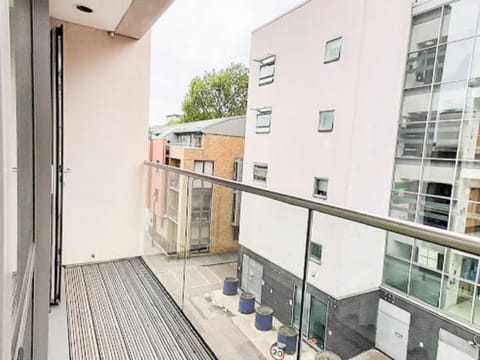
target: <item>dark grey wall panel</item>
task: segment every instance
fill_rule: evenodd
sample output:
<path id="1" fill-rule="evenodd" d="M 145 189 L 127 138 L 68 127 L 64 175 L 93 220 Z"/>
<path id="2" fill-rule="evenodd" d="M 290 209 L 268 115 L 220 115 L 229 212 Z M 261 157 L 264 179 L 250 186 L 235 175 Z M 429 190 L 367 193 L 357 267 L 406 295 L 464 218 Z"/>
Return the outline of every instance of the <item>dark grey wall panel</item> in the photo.
<path id="1" fill-rule="evenodd" d="M 346 299 L 338 300 L 316 288 L 308 284 L 307 291 L 315 297 L 328 305 L 328 317 L 326 341 L 327 349 L 338 354 L 343 358 L 349 358 L 374 347 L 375 341 L 375 331 L 379 292 L 375 291 Z M 240 260 L 245 253 L 263 266 L 263 274 L 264 285 L 262 289 L 262 304 L 270 306 L 274 309 L 274 316 L 284 324 L 291 324 L 293 308 L 294 300 L 294 286 L 301 286 L 303 281 L 299 278 L 245 247 L 241 247 L 239 252 Z M 241 264 L 238 271 L 238 277 L 241 278 Z M 328 330 L 332 331 L 332 336 L 328 335 Z"/>
<path id="2" fill-rule="evenodd" d="M 339 355 L 343 359 L 348 359 L 366 350 L 374 348 L 375 344 L 376 321 L 377 315 L 379 292 L 376 291 L 364 294 L 337 301 L 329 299 L 328 330 L 326 331 L 331 331 L 332 335 L 327 335 L 326 348 L 331 351 Z"/>

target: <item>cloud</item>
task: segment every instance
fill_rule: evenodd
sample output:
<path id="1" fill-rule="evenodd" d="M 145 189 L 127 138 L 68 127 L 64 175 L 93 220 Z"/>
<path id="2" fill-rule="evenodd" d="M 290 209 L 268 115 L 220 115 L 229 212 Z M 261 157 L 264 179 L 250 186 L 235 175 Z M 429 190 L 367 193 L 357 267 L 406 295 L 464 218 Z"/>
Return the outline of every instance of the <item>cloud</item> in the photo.
<path id="1" fill-rule="evenodd" d="M 151 74 L 150 119 L 150 124 L 159 124 L 164 123 L 167 114 L 181 113 L 181 103 L 192 78 L 212 69 L 221 69 L 233 62 L 240 62 L 247 65 L 249 61 L 251 31 L 304 1 L 301 0 L 176 0 L 154 26 L 152 30 Z"/>

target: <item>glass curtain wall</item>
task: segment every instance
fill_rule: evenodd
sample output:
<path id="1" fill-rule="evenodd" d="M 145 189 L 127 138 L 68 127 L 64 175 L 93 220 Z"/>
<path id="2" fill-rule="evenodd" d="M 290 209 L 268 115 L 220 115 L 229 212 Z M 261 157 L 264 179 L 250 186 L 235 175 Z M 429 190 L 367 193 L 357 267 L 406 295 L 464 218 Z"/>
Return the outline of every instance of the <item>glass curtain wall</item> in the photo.
<path id="1" fill-rule="evenodd" d="M 413 18 L 398 134 L 393 186 L 390 211 L 391 216 L 435 227 L 480 237 L 480 24 L 479 20 L 480 0 L 461 0 L 441 7 Z M 384 283 L 432 306 L 440 308 L 463 321 L 477 324 L 480 320 L 480 310 L 478 306 L 480 291 L 478 287 L 478 257 L 437 246 L 407 237 L 390 234 L 387 239 L 384 273 Z"/>

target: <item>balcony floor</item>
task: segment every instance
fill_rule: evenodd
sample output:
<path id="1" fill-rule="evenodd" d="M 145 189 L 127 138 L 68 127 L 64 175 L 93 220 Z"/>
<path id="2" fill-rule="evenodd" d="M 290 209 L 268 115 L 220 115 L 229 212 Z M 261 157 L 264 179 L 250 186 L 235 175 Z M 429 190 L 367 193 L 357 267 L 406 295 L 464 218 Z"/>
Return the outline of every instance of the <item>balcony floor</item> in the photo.
<path id="1" fill-rule="evenodd" d="M 65 271 L 65 287 L 70 355 L 71 360 L 97 359 L 217 359 L 185 317 L 160 283 L 139 257 L 115 262 L 68 267 Z"/>

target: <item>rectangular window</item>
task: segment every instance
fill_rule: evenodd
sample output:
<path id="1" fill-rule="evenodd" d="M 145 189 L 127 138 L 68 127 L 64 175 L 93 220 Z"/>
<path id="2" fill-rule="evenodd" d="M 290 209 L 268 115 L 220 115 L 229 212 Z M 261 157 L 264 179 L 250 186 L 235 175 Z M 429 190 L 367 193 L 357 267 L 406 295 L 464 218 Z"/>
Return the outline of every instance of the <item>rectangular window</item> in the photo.
<path id="1" fill-rule="evenodd" d="M 322 246 L 323 245 L 312 242 L 310 245 L 310 260 L 312 260 L 316 262 L 321 263 L 322 253 Z"/>
<path id="2" fill-rule="evenodd" d="M 265 164 L 254 164 L 253 175 L 253 182 L 255 185 L 266 186 L 267 176 L 268 166 Z"/>
<path id="3" fill-rule="evenodd" d="M 272 83 L 273 83 L 274 79 L 275 65 L 275 55 L 273 55 L 265 58 L 260 61 L 259 78 L 259 86 L 266 85 Z"/>
<path id="4" fill-rule="evenodd" d="M 328 179 L 324 178 L 315 178 L 314 181 L 314 194 L 313 192 L 314 197 L 325 199 L 327 198 L 328 186 Z"/>
<path id="5" fill-rule="evenodd" d="M 256 133 L 269 133 L 270 131 L 272 113 L 272 109 L 271 107 L 268 107 L 260 109 L 257 110 L 256 123 Z"/>
<path id="6" fill-rule="evenodd" d="M 340 59 L 341 49 L 341 44 L 342 38 L 340 37 L 335 39 L 331 40 L 326 43 L 325 50 L 324 63 L 328 63 L 332 62 L 337 61 Z"/>
<path id="7" fill-rule="evenodd" d="M 194 163 L 194 171 L 200 173 L 213 176 L 214 172 L 214 163 L 213 161 L 209 161 L 195 160 Z M 212 187 L 212 183 L 203 180 L 197 179 L 196 178 L 193 182 L 193 187 L 196 188 L 210 188 Z"/>
<path id="8" fill-rule="evenodd" d="M 334 119 L 334 110 L 330 110 L 326 111 L 320 111 L 319 114 L 319 120 L 318 131 L 321 132 L 328 132 L 333 131 Z"/>

